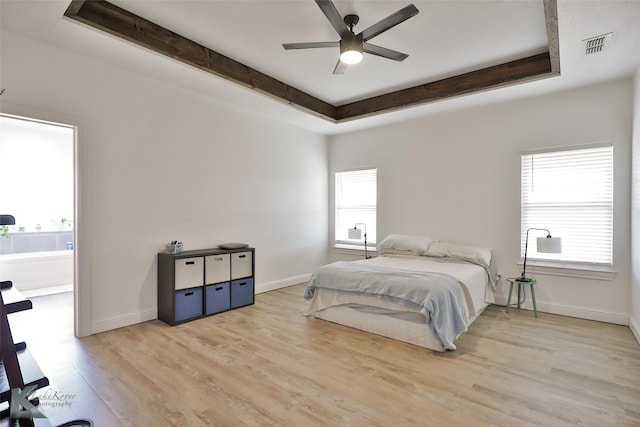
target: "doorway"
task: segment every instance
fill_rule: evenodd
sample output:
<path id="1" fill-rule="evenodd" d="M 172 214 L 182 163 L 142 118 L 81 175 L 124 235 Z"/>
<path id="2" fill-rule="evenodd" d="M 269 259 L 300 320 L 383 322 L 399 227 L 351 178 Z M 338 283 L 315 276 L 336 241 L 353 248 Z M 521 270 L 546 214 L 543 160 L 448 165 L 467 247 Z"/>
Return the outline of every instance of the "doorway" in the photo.
<path id="1" fill-rule="evenodd" d="M 14 215 L 15 225 L 5 226 L 0 232 L 0 279 L 13 281 L 15 287 L 27 298 L 63 293 L 75 292 L 75 226 L 74 157 L 76 130 L 74 126 L 47 122 L 22 117 L 0 114 L 0 213 Z"/>

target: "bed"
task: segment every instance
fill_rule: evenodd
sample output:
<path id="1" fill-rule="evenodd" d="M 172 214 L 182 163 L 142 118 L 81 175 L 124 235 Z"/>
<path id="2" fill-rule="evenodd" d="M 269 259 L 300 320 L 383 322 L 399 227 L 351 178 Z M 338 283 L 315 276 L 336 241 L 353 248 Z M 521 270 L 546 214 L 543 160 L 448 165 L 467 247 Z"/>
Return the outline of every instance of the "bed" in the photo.
<path id="1" fill-rule="evenodd" d="M 305 315 L 333 322 L 427 348 L 435 351 L 456 350 L 455 341 L 483 311 L 490 304 L 494 302 L 495 270 L 490 249 L 437 241 L 425 236 L 405 235 L 390 235 L 378 247 L 378 256 L 370 259 L 347 262 L 338 261 L 319 268 L 313 274 L 305 290 L 304 297 L 310 302 Z"/>

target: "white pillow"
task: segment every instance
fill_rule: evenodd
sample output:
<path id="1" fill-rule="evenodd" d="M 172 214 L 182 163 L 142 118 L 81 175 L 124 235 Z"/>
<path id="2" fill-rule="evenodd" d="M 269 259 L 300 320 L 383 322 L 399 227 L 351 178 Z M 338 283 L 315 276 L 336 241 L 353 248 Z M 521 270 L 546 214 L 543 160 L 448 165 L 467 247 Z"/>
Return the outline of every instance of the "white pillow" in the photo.
<path id="1" fill-rule="evenodd" d="M 408 250 L 400 250 L 392 248 L 385 248 L 382 252 L 378 252 L 379 255 L 395 255 L 406 256 L 410 256 L 414 257 L 419 256 L 416 252 Z"/>
<path id="2" fill-rule="evenodd" d="M 392 251 L 408 251 L 416 255 L 422 255 L 427 251 L 433 239 L 427 236 L 415 235 L 391 234 L 378 244 L 377 248 L 378 254 L 389 253 Z"/>
<path id="3" fill-rule="evenodd" d="M 488 267 L 490 263 L 492 255 L 492 249 L 479 247 L 449 243 L 439 241 L 441 242 L 434 242 L 430 245 L 428 251 L 423 255 L 435 257 L 447 257 L 460 259 L 476 263 Z"/>

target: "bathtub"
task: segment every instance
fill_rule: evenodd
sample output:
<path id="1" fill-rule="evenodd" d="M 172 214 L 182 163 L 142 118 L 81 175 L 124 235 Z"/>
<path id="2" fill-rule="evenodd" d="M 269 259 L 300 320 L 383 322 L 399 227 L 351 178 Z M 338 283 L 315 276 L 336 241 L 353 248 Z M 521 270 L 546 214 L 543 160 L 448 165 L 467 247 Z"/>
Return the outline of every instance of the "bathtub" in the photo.
<path id="1" fill-rule="evenodd" d="M 0 280 L 11 280 L 15 288 L 19 290 L 25 297 L 31 297 L 55 293 L 73 291 L 74 269 L 73 250 L 57 250 L 52 251 L 17 253 L 0 255 Z"/>

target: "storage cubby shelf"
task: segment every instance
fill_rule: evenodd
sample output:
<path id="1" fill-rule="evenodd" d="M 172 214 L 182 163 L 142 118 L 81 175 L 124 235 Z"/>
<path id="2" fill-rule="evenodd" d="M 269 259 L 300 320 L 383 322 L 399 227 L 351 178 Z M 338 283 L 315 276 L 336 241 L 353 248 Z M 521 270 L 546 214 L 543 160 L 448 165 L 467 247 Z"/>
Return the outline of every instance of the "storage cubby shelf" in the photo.
<path id="1" fill-rule="evenodd" d="M 178 254 L 158 253 L 158 318 L 171 326 L 236 308 L 254 304 L 254 248 L 246 247 L 237 249 L 208 249 L 185 251 Z"/>

